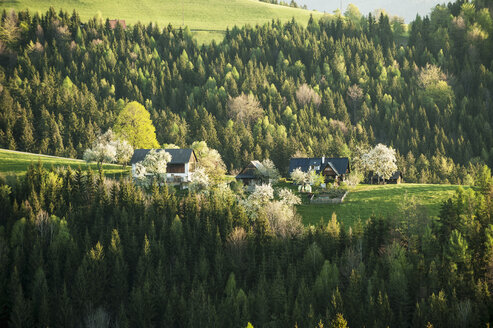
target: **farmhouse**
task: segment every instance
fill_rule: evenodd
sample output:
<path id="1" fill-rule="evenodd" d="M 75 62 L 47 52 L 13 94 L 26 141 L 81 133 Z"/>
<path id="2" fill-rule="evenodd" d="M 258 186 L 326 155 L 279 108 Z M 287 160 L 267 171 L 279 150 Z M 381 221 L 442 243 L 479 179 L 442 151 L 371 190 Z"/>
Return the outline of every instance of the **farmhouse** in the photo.
<path id="1" fill-rule="evenodd" d="M 157 149 L 157 151 L 167 151 L 171 156 L 171 161 L 167 163 L 167 173 L 166 182 L 172 184 L 185 186 L 187 184 L 191 181 L 191 173 L 195 171 L 197 164 L 197 158 L 193 150 L 194 149 Z M 130 162 L 132 166 L 132 176 L 135 176 L 135 172 L 136 164 L 144 160 L 145 156 L 149 153 L 150 149 L 136 149 Z"/>
<path id="2" fill-rule="evenodd" d="M 384 184 L 400 184 L 403 180 L 403 176 L 401 171 L 395 171 L 389 179 L 383 179 L 383 177 L 379 177 L 381 178 L 379 179 L 378 175 L 372 173 L 371 171 L 366 181 L 370 184 L 379 184 L 377 183 Z"/>
<path id="3" fill-rule="evenodd" d="M 263 164 L 256 160 L 249 163 L 236 177 L 237 180 L 242 181 L 244 185 L 249 186 L 254 186 L 262 183 L 261 175 L 265 170 Z"/>
<path id="4" fill-rule="evenodd" d="M 295 170 L 295 169 L 300 168 L 304 172 L 308 172 L 314 170 L 318 174 L 322 173 L 326 181 L 341 181 L 345 179 L 350 171 L 349 163 L 349 159 L 347 157 L 341 158 L 330 158 L 322 157 L 320 158 L 291 158 L 289 168 L 289 174 Z"/>

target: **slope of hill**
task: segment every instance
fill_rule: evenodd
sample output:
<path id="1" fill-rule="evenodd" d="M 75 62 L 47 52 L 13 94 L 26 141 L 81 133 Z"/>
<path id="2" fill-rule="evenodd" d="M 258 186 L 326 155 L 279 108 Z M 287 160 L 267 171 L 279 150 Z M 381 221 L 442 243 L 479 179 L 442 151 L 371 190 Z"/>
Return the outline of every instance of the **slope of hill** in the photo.
<path id="1" fill-rule="evenodd" d="M 297 208 L 299 213 L 303 218 L 304 225 L 312 224 L 317 225 L 322 218 L 326 223 L 331 220 L 332 213 L 336 213 L 338 220 L 344 223 L 346 228 L 352 226 L 359 218 L 363 223 L 372 216 L 379 217 L 392 217 L 401 216 L 404 205 L 408 206 L 412 199 L 422 211 L 432 216 L 438 216 L 442 203 L 454 195 L 459 186 L 455 185 L 411 184 L 401 184 L 399 185 L 387 185 L 383 186 L 375 185 L 360 185 L 350 191 L 343 204 L 321 204 L 301 205 Z"/>
<path id="2" fill-rule="evenodd" d="M 54 7 L 58 12 L 60 8 L 71 13 L 75 9 L 79 14 L 82 20 L 85 21 L 96 16 L 113 19 L 122 19 L 131 24 L 139 22 L 146 24 L 150 22 L 158 23 L 162 27 L 171 24 L 176 27 L 187 26 L 193 31 L 199 42 L 208 42 L 214 38 L 217 42 L 222 38 L 227 27 L 262 24 L 277 18 L 284 22 L 294 18 L 299 22 L 306 24 L 311 14 L 315 17 L 322 16 L 322 13 L 294 8 L 269 4 L 252 0 L 184 0 L 180 1 L 166 0 L 159 1 L 155 0 L 140 0 L 136 1 L 126 0 L 117 1 L 87 0 L 82 1 L 74 0 L 63 1 L 59 0 L 19 0 L 17 1 L 0 1 L 0 9 L 8 9 L 23 10 L 27 8 L 31 11 L 45 13 L 50 7 Z"/>
<path id="3" fill-rule="evenodd" d="M 29 167 L 32 163 L 36 164 L 40 162 L 46 167 L 66 167 L 70 166 L 73 169 L 78 169 L 79 167 L 83 170 L 87 170 L 90 168 L 93 170 L 97 170 L 97 164 L 95 163 L 88 164 L 82 160 L 37 154 L 36 154 L 0 149 L 0 175 L 24 175 Z M 128 169 L 123 169 L 122 165 L 104 164 L 103 169 L 107 176 L 114 176 L 127 175 Z"/>

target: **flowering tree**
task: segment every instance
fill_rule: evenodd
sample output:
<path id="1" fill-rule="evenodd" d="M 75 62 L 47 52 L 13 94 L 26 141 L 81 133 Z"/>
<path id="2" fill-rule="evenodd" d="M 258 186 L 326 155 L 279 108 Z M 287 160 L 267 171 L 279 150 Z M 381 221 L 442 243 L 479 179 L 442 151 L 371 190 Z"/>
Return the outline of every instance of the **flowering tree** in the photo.
<path id="1" fill-rule="evenodd" d="M 300 217 L 296 214 L 296 210 L 294 206 L 301 203 L 300 198 L 295 195 L 288 189 L 282 189 L 278 192 L 279 200 L 274 200 L 274 190 L 270 184 L 263 184 L 256 187 L 254 192 L 245 200 L 242 203 L 251 219 L 257 219 L 261 215 L 265 216 L 273 233 L 280 237 L 290 237 L 303 231 Z"/>
<path id="2" fill-rule="evenodd" d="M 84 160 L 88 162 L 94 161 L 98 163 L 99 168 L 103 162 L 109 163 L 116 162 L 126 165 L 130 160 L 133 154 L 133 147 L 125 140 L 117 139 L 112 130 L 108 128 L 107 132 L 99 136 L 90 149 L 86 149 L 83 156 Z"/>
<path id="3" fill-rule="evenodd" d="M 275 183 L 280 178 L 280 174 L 273 162 L 269 159 L 266 159 L 261 162 L 262 166 L 262 167 L 257 173 L 259 178 L 263 181 L 269 183 Z"/>
<path id="4" fill-rule="evenodd" d="M 221 156 L 217 150 L 209 148 L 205 141 L 195 141 L 191 146 L 195 153 L 197 157 L 199 166 L 203 168 L 208 176 L 213 180 L 219 180 L 226 172 L 226 167 L 223 161 Z"/>
<path id="5" fill-rule="evenodd" d="M 267 219 L 268 220 L 271 231 L 279 237 L 285 238 L 288 237 L 288 238 L 302 233 L 303 229 L 300 216 L 296 212 L 294 206 L 290 206 L 282 201 L 273 201 L 263 208 L 263 212 Z"/>
<path id="6" fill-rule="evenodd" d="M 88 162 L 97 162 L 99 168 L 101 165 L 104 162 L 110 163 L 116 161 L 116 147 L 114 143 L 114 137 L 113 133 L 110 128 L 107 132 L 99 136 L 90 149 L 86 149 L 83 155 L 83 159 Z"/>
<path id="7" fill-rule="evenodd" d="M 158 151 L 155 149 L 151 149 L 147 154 L 143 161 L 136 164 L 134 175 L 134 178 L 141 181 L 141 183 L 145 184 L 149 182 L 148 177 L 150 176 L 159 180 L 165 180 L 166 176 L 167 167 L 167 163 L 171 161 L 171 156 L 168 152 L 164 151 Z"/>
<path id="8" fill-rule="evenodd" d="M 361 156 L 361 164 L 363 168 L 367 171 L 373 171 L 373 173 L 377 175 L 379 181 L 381 176 L 384 179 L 389 179 L 392 175 L 397 169 L 396 160 L 396 154 L 395 150 L 382 144 L 378 144 L 372 149 L 366 153 Z"/>
<path id="9" fill-rule="evenodd" d="M 291 172 L 290 176 L 294 183 L 299 185 L 303 185 L 309 182 L 309 178 L 308 174 L 302 171 L 301 168 L 297 168 Z"/>
<path id="10" fill-rule="evenodd" d="M 286 188 L 282 188 L 284 189 L 279 190 L 278 194 L 280 201 L 289 206 L 292 206 L 301 204 L 301 199 L 297 196 L 290 190 Z"/>
<path id="11" fill-rule="evenodd" d="M 297 168 L 292 172 L 291 173 L 291 178 L 295 184 L 299 185 L 299 191 L 311 192 L 311 185 L 315 184 L 320 185 L 320 183 L 323 183 L 323 177 L 320 176 L 322 175 L 317 175 L 315 171 L 313 170 L 308 171 L 310 172 L 302 172 L 301 168 Z"/>
<path id="12" fill-rule="evenodd" d="M 126 166 L 131 159 L 134 151 L 133 147 L 126 140 L 122 140 L 120 139 L 115 142 L 116 152 L 116 162 L 125 166 Z"/>
<path id="13" fill-rule="evenodd" d="M 210 183 L 210 181 L 209 177 L 205 171 L 205 169 L 201 167 L 200 167 L 195 170 L 195 171 L 191 173 L 191 182 L 189 186 L 190 190 L 194 191 L 198 191 L 202 190 L 207 189 Z"/>

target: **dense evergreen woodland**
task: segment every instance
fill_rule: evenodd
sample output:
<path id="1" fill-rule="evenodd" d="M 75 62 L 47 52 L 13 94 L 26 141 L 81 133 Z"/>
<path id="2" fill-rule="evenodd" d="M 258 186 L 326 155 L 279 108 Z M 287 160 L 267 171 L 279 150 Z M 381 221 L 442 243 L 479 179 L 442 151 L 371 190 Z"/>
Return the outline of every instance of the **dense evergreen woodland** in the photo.
<path id="1" fill-rule="evenodd" d="M 0 147 L 81 158 L 83 152 L 97 136 L 113 126 L 117 116 L 128 101 L 136 101 L 144 105 L 151 114 L 159 142 L 184 147 L 196 140 L 205 140 L 210 147 L 218 149 L 229 169 L 240 169 L 248 160 L 270 158 L 285 173 L 291 156 L 297 153 L 316 156 L 351 156 L 357 146 L 381 142 L 392 146 L 400 152 L 399 165 L 407 181 L 465 183 L 477 163 L 493 164 L 493 22 L 491 12 L 483 1 L 459 2 L 435 8 L 429 17 L 416 19 L 411 25 L 408 39 L 402 37 L 402 26 L 383 15 L 363 17 L 353 8 L 343 16 L 327 16 L 318 21 L 311 20 L 306 28 L 293 21 L 283 25 L 275 21 L 264 26 L 234 28 L 227 32 L 223 43 L 198 46 L 187 29 L 161 28 L 153 24 L 111 29 L 109 23 L 96 19 L 82 23 L 77 15 L 51 10 L 41 16 L 29 12 L 3 13 L 1 25 L 0 68 Z M 229 105 L 242 96 L 259 102 L 260 110 L 245 116 L 236 115 Z"/>
<path id="2" fill-rule="evenodd" d="M 246 327 L 249 321 L 255 327 L 468 327 L 485 327 L 493 321 L 493 180 L 486 166 L 478 176 L 476 189 L 459 189 L 455 197 L 444 204 L 439 219 L 429 218 L 418 204 L 408 202 L 390 219 L 373 218 L 350 229 L 343 228 L 334 218 L 330 223 L 308 228 L 302 233 L 291 238 L 278 238 L 273 236 L 263 215 L 251 220 L 233 192 L 223 188 L 212 189 L 207 193 L 178 196 L 166 187 L 154 186 L 145 192 L 130 181 L 106 180 L 102 174 L 77 171 L 49 171 L 39 166 L 32 166 L 24 179 L 0 185 L 0 326 L 16 327 Z"/>
<path id="3" fill-rule="evenodd" d="M 350 228 L 342 226 L 335 217 L 327 224 L 302 228 L 296 235 L 280 237 L 274 233 L 264 212 L 252 218 L 236 193 L 221 185 L 198 192 L 176 191 L 166 186 L 137 187 L 131 179 L 107 180 L 102 172 L 44 169 L 40 164 L 31 166 L 24 178 L 0 178 L 0 327 L 234 327 L 347 327 L 488 327 L 493 321 L 493 181 L 487 165 L 493 165 L 493 19 L 487 1 L 459 2 L 435 8 L 429 17 L 417 18 L 410 27 L 408 40 L 387 16 L 361 17 L 354 9 L 343 16 L 311 20 L 306 28 L 294 22 L 229 29 L 223 42 L 199 47 L 187 29 L 161 28 L 151 24 L 111 28 L 108 21 L 81 22 L 76 13 L 69 14 L 52 10 L 41 16 L 27 12 L 3 13 L 0 28 L 0 147 L 80 158 L 93 141 L 113 126 L 122 109 L 132 100 L 144 105 L 150 113 L 159 143 L 187 146 L 200 139 L 219 151 L 230 170 L 238 169 L 249 160 L 270 158 L 285 173 L 291 155 L 352 156 L 359 148 L 383 142 L 399 150 L 398 164 L 407 181 L 473 183 L 474 187 L 460 190 L 443 205 L 439 217 L 429 217 L 421 206 L 408 198 L 391 218 L 375 217 Z"/>

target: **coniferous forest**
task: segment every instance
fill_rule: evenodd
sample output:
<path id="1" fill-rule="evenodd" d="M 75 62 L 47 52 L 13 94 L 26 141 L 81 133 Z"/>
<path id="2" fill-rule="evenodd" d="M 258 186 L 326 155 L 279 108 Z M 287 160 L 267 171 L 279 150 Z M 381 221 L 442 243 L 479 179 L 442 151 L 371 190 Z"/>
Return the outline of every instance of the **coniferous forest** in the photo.
<path id="1" fill-rule="evenodd" d="M 111 28 L 109 23 L 95 19 L 82 23 L 77 15 L 51 10 L 41 16 L 28 12 L 2 13 L 3 34 L 7 34 L 1 48 L 0 95 L 0 147 L 80 158 L 95 138 L 113 125 L 118 114 L 127 102 L 136 101 L 144 105 L 151 114 L 159 142 L 184 147 L 196 140 L 205 140 L 210 147 L 219 150 L 229 170 L 239 169 L 250 160 L 270 158 L 282 172 L 286 172 L 290 157 L 297 152 L 312 156 L 350 156 L 356 146 L 384 142 L 399 151 L 398 163 L 408 182 L 440 182 L 463 183 L 479 163 L 493 165 L 492 95 L 493 85 L 493 22 L 491 13 L 480 1 L 465 3 L 459 2 L 435 8 L 429 17 L 416 19 L 410 26 L 409 39 L 403 44 L 397 28 L 391 25 L 387 16 L 323 18 L 317 21 L 311 19 L 306 29 L 294 21 L 283 25 L 275 21 L 264 26 L 232 28 L 220 44 L 197 45 L 188 29 L 161 28 L 153 24 Z M 235 119 L 228 107 L 229 100 L 250 95 L 260 102 L 261 112 L 242 120 Z"/>
<path id="2" fill-rule="evenodd" d="M 347 228 L 335 218 L 286 237 L 276 236 L 264 212 L 252 217 L 234 190 L 217 185 L 204 192 L 178 191 L 165 185 L 137 186 L 130 178 L 108 179 L 103 172 L 48 168 L 33 163 L 24 177 L 0 177 L 0 327 L 246 327 L 249 323 L 256 327 L 487 327 L 493 323 L 493 181 L 488 165 L 493 167 L 493 9 L 490 0 L 469 2 L 459 1 L 434 8 L 429 17 L 416 17 L 406 38 L 387 16 L 332 16 L 310 21 L 306 27 L 294 22 L 230 28 L 222 42 L 199 46 L 189 30 L 151 24 L 112 28 L 108 20 L 80 21 L 78 14 L 50 10 L 42 15 L 25 11 L 2 14 L 0 33 L 0 148 L 80 158 L 96 139 L 115 124 L 117 116 L 129 102 L 136 101 L 149 110 L 159 143 L 186 147 L 200 139 L 219 151 L 230 173 L 241 168 L 250 160 L 271 159 L 285 176 L 292 155 L 351 157 L 356 149 L 382 142 L 397 149 L 397 163 L 407 182 L 469 184 L 471 188 L 459 188 L 454 197 L 443 203 L 438 217 L 429 216 L 423 206 L 408 198 L 391 218 L 377 217 Z M 255 110 L 240 113 L 242 107 L 253 106 Z"/>

